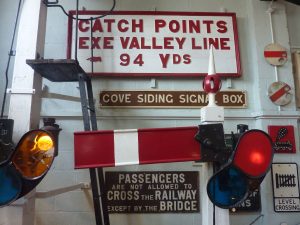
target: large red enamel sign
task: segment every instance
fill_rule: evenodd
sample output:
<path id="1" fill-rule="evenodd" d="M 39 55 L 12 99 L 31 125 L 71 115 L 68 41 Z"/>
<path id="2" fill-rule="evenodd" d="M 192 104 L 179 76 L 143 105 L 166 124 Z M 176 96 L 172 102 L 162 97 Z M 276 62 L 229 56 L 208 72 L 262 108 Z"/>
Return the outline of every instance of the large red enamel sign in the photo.
<path id="1" fill-rule="evenodd" d="M 203 76 L 207 74 L 207 70 L 209 50 L 211 45 L 214 49 L 214 54 L 216 62 L 216 71 L 220 76 L 231 77 L 239 77 L 241 74 L 236 16 L 234 13 L 210 13 L 188 12 L 147 12 L 118 11 L 100 19 L 90 20 L 91 17 L 96 17 L 104 13 L 100 11 L 79 11 L 77 46 L 77 57 L 80 64 L 86 72 L 91 73 L 93 70 L 93 75 L 110 76 L 177 76 L 181 77 L 198 76 Z M 75 36 L 76 20 L 69 19 L 69 26 L 68 49 L 68 58 L 75 58 Z M 70 12 L 74 15 L 74 11 Z"/>

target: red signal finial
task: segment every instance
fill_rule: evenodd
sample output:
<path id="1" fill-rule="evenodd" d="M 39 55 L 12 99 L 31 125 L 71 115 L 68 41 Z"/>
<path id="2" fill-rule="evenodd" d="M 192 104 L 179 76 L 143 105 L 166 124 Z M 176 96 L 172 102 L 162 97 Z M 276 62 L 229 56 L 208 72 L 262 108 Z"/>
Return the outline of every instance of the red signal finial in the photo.
<path id="1" fill-rule="evenodd" d="M 215 105 L 215 95 L 221 88 L 221 81 L 219 77 L 216 73 L 214 58 L 213 49 L 214 48 L 210 47 L 210 55 L 209 60 L 208 75 L 204 78 L 203 83 L 203 88 L 206 93 L 209 94 L 209 105 Z"/>
<path id="2" fill-rule="evenodd" d="M 206 93 L 217 93 L 221 88 L 221 81 L 219 77 L 216 73 L 214 58 L 213 49 L 211 46 L 210 48 L 209 65 L 208 70 L 208 74 L 203 81 L 203 88 Z"/>

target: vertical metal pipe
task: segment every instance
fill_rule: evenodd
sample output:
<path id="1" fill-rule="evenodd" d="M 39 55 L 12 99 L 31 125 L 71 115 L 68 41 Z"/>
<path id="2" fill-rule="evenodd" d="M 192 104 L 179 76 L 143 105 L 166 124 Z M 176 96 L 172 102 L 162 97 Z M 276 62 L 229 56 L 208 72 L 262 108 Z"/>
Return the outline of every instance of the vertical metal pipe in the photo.
<path id="1" fill-rule="evenodd" d="M 75 60 L 78 61 L 77 53 L 78 43 L 78 18 L 79 4 L 79 0 L 76 0 L 76 21 L 75 36 Z"/>
<path id="2" fill-rule="evenodd" d="M 100 205 L 96 207 L 101 207 L 101 215 L 98 216 L 104 219 L 103 220 L 104 225 L 108 225 L 110 224 L 108 211 L 107 206 L 107 200 L 105 186 L 104 173 L 102 168 L 99 168 L 95 169 L 90 169 L 91 178 L 92 181 L 92 178 L 94 183 L 94 188 L 93 193 L 97 193 L 96 194 L 98 198 L 93 201 L 98 203 L 95 203 Z M 89 109 L 90 115 L 90 119 L 92 130 L 97 130 L 97 122 L 95 109 L 93 95 L 93 91 L 92 87 L 91 78 L 90 77 L 86 77 L 86 83 L 88 99 Z M 95 210 L 96 218 L 98 217 L 97 212 L 100 212 L 100 210 Z M 100 202 L 99 200 L 100 197 Z"/>
<path id="3" fill-rule="evenodd" d="M 273 2 L 273 0 L 270 4 L 268 9 L 267 12 L 269 16 L 270 26 L 271 37 L 272 43 L 275 43 L 275 38 L 273 26 L 272 14 L 275 10 L 272 6 Z M 278 66 L 274 66 L 275 76 L 275 81 L 277 82 L 279 81 Z M 281 106 L 278 106 L 278 111 L 281 111 Z"/>
<path id="4" fill-rule="evenodd" d="M 90 175 L 94 206 L 96 225 L 110 225 L 109 218 L 107 207 L 106 194 L 105 186 L 103 168 L 99 168 L 97 169 L 90 169 Z M 86 74 L 79 74 L 78 81 L 79 79 L 79 86 L 81 99 L 83 119 L 84 121 L 84 130 L 97 130 L 97 124 L 96 115 L 93 96 L 93 92 L 91 80 Z"/>
<path id="5" fill-rule="evenodd" d="M 94 56 L 93 52 L 94 54 L 93 45 L 92 47 L 93 43 L 93 29 L 89 29 L 91 30 L 90 34 L 90 38 L 91 54 L 91 72 L 93 75 L 94 71 L 94 62 L 93 58 Z M 93 25 L 93 19 L 91 16 L 90 20 L 91 28 Z"/>
<path id="6" fill-rule="evenodd" d="M 81 100 L 81 104 L 83 117 L 84 125 L 84 130 L 89 131 L 87 130 L 91 130 L 90 121 L 90 116 L 88 110 L 88 104 L 86 91 L 85 82 L 85 74 L 79 74 L 78 76 L 79 84 L 79 88 Z"/>
<path id="7" fill-rule="evenodd" d="M 93 95 L 93 91 L 92 86 L 91 79 L 90 77 L 86 77 L 87 96 L 88 100 L 89 111 L 90 115 L 90 119 L 92 130 L 97 130 L 97 122 L 95 109 Z"/>
<path id="8" fill-rule="evenodd" d="M 103 223 L 103 218 L 101 210 L 101 205 L 99 199 L 100 197 L 98 187 L 99 187 L 97 179 L 97 173 L 96 169 L 89 169 L 90 174 L 91 184 L 93 200 L 95 215 L 96 225 L 105 225 L 105 223 Z"/>
<path id="9" fill-rule="evenodd" d="M 20 13 L 20 11 L 22 0 L 19 0 L 18 9 L 17 8 L 17 13 L 14 26 L 13 34 L 11 42 L 11 46 L 10 48 L 8 60 L 6 69 L 5 74 L 6 79 L 4 91 L 2 106 L 1 111 L 1 118 L 3 118 L 4 114 L 4 110 L 5 106 L 7 93 L 6 92 L 8 85 L 8 76 L 9 68 L 12 55 L 13 57 L 14 55 L 13 48 L 16 32 L 18 22 Z"/>

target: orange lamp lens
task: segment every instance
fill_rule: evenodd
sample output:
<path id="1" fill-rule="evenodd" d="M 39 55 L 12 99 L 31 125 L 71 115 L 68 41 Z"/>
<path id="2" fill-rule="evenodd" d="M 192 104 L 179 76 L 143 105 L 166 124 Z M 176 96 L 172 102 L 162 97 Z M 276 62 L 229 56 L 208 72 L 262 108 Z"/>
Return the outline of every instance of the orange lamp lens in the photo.
<path id="1" fill-rule="evenodd" d="M 33 130 L 23 135 L 16 148 L 15 152 L 13 156 L 12 161 L 15 167 L 21 174 L 23 178 L 31 180 L 32 179 L 36 179 L 44 175 L 49 169 L 53 162 L 55 146 L 54 141 L 47 131 L 40 130 Z"/>
<path id="2" fill-rule="evenodd" d="M 47 151 L 53 147 L 53 141 L 51 137 L 47 135 L 46 136 L 42 136 L 39 138 L 38 138 L 37 142 L 37 146 L 40 150 Z"/>

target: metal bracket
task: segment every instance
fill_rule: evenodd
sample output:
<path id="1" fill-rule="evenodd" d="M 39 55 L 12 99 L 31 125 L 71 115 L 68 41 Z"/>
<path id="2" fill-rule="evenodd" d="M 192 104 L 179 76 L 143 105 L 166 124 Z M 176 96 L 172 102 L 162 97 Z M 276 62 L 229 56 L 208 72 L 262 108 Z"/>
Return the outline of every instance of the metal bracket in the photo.
<path id="1" fill-rule="evenodd" d="M 31 197 L 42 198 L 46 198 L 58 195 L 64 193 L 72 191 L 79 189 L 90 189 L 90 183 L 80 183 L 78 184 L 69 186 L 52 190 L 50 191 L 41 192 L 37 192 Z"/>
<path id="2" fill-rule="evenodd" d="M 11 204 L 11 206 L 18 207 L 23 207 L 25 203 L 26 204 L 29 199 L 36 198 L 46 198 L 54 196 L 61 194 L 79 189 L 83 189 L 82 190 L 86 189 L 90 189 L 91 187 L 90 183 L 84 182 L 82 182 L 77 184 L 69 186 L 56 189 L 48 191 L 42 192 L 34 192 L 34 191 L 30 193 L 26 196 L 22 198 L 18 199 L 18 200 Z"/>
<path id="3" fill-rule="evenodd" d="M 15 50 L 11 50 L 8 54 L 10 56 L 16 56 L 16 51 Z"/>
<path id="4" fill-rule="evenodd" d="M 52 1 L 46 0 L 44 0 L 43 3 L 47 5 L 59 4 L 58 3 L 60 2 L 57 0 Z"/>
<path id="5" fill-rule="evenodd" d="M 231 149 L 227 148 L 226 149 L 224 137 L 223 124 L 221 123 L 217 123 L 215 124 L 207 124 L 199 125 L 199 129 L 196 135 L 195 134 L 195 139 L 200 142 L 201 146 L 201 162 L 218 162 L 222 164 L 227 162 L 228 158 L 231 153 Z"/>
<path id="6" fill-rule="evenodd" d="M 49 98 L 63 100 L 77 102 L 81 102 L 81 98 L 79 97 L 67 95 L 55 93 L 49 92 L 49 89 L 47 85 L 44 85 L 44 86 L 42 90 L 42 98 Z"/>
<path id="7" fill-rule="evenodd" d="M 150 87 L 151 88 L 155 89 L 156 87 L 157 89 L 157 83 L 155 78 L 151 78 Z"/>
<path id="8" fill-rule="evenodd" d="M 7 93 L 12 94 L 35 94 L 35 89 L 9 89 L 11 88 L 7 89 Z"/>

